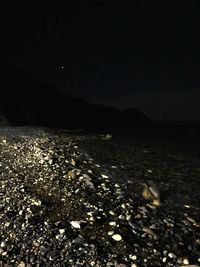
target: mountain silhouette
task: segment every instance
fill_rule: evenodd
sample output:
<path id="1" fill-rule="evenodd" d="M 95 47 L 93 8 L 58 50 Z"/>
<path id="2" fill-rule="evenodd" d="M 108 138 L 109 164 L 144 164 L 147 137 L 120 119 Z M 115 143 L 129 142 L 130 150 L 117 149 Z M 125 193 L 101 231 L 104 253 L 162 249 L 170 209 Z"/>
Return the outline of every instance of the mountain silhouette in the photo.
<path id="1" fill-rule="evenodd" d="M 7 63 L 0 63 L 0 84 L 1 88 L 0 99 L 0 112 L 9 123 L 11 126 L 39 126 L 72 129 L 90 129 L 99 130 L 103 129 L 108 130 L 116 129 L 122 127 L 128 128 L 135 123 L 140 123 L 147 122 L 150 120 L 143 114 L 134 109 L 130 109 L 126 111 L 120 111 L 114 108 L 90 103 L 80 98 L 78 98 L 62 93 L 56 88 L 31 76 L 30 74 L 26 73 L 15 66 Z"/>

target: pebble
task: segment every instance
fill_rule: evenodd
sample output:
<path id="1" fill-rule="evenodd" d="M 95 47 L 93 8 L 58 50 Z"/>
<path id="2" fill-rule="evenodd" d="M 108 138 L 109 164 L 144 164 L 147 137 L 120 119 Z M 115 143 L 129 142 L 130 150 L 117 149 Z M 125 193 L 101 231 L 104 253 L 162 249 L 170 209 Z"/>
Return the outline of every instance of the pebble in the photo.
<path id="1" fill-rule="evenodd" d="M 116 241 L 121 241 L 122 239 L 121 235 L 117 234 L 115 234 L 111 237 Z"/>
<path id="2" fill-rule="evenodd" d="M 114 231 L 110 231 L 109 230 L 108 235 L 113 235 L 114 233 Z"/>
<path id="3" fill-rule="evenodd" d="M 65 229 L 59 229 L 59 233 L 62 234 L 66 233 L 65 232 Z"/>
<path id="4" fill-rule="evenodd" d="M 74 228 L 80 229 L 81 227 L 79 221 L 71 221 L 70 223 L 73 227 Z"/>
<path id="5" fill-rule="evenodd" d="M 168 253 L 169 258 L 175 258 L 177 256 L 173 253 Z"/>
<path id="6" fill-rule="evenodd" d="M 109 214 L 114 216 L 115 215 L 114 211 L 109 211 Z"/>
<path id="7" fill-rule="evenodd" d="M 106 175 L 102 174 L 101 177 L 105 179 L 106 179 L 110 178 Z"/>
<path id="8" fill-rule="evenodd" d="M 22 260 L 18 266 L 19 267 L 25 267 L 26 265 Z"/>
<path id="9" fill-rule="evenodd" d="M 100 168 L 101 166 L 99 164 L 95 164 L 95 167 Z"/>
<path id="10" fill-rule="evenodd" d="M 183 264 L 185 265 L 189 265 L 189 261 L 186 257 L 184 260 L 183 258 Z"/>
<path id="11" fill-rule="evenodd" d="M 1 248 L 4 248 L 6 246 L 5 242 L 2 241 L 0 245 Z"/>
<path id="12" fill-rule="evenodd" d="M 113 221 L 108 223 L 110 224 L 108 225 L 112 226 L 116 226 L 116 222 Z"/>
<path id="13" fill-rule="evenodd" d="M 117 169 L 117 166 L 112 165 L 111 168 L 116 169 Z"/>
<path id="14" fill-rule="evenodd" d="M 76 163 L 74 159 L 71 159 L 71 163 L 74 167 L 76 164 Z"/>
<path id="15" fill-rule="evenodd" d="M 137 256 L 135 255 L 129 255 L 129 258 L 132 260 L 136 260 L 137 258 Z"/>

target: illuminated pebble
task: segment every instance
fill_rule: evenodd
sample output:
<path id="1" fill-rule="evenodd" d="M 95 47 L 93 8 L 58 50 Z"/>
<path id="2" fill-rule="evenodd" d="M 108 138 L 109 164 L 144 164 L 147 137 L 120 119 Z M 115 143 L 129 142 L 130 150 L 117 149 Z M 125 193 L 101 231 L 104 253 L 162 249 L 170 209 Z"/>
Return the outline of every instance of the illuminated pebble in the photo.
<path id="1" fill-rule="evenodd" d="M 112 210 L 108 212 L 110 213 L 108 214 L 112 215 L 116 215 L 115 214 Z"/>
<path id="2" fill-rule="evenodd" d="M 183 261 L 184 266 L 185 265 L 188 265 L 189 263 L 189 261 L 186 257 Z"/>
<path id="3" fill-rule="evenodd" d="M 26 209 L 28 213 L 32 214 L 31 208 L 27 207 L 29 208 Z"/>
<path id="4" fill-rule="evenodd" d="M 26 265 L 22 260 L 19 265 L 16 267 L 25 267 Z"/>
<path id="5" fill-rule="evenodd" d="M 73 228 L 80 229 L 81 227 L 80 228 L 80 223 L 77 221 L 71 221 L 70 224 L 71 224 Z"/>
<path id="6" fill-rule="evenodd" d="M 126 219 L 128 222 L 131 218 L 131 215 L 126 215 Z"/>
<path id="7" fill-rule="evenodd" d="M 161 260 L 165 263 L 167 260 L 167 258 L 165 257 Z"/>
<path id="8" fill-rule="evenodd" d="M 23 211 L 21 209 L 19 212 L 19 215 L 22 215 L 23 213 Z"/>
<path id="9" fill-rule="evenodd" d="M 110 236 L 114 234 L 114 231 L 109 231 L 108 234 Z"/>
<path id="10" fill-rule="evenodd" d="M 132 260 L 136 260 L 137 258 L 137 256 L 135 255 L 129 255 L 129 258 Z"/>
<path id="11" fill-rule="evenodd" d="M 169 258 L 175 258 L 176 257 L 175 254 L 171 253 L 168 253 Z"/>
<path id="12" fill-rule="evenodd" d="M 39 206 L 41 206 L 41 201 L 39 200 L 32 199 L 32 205 Z"/>
<path id="13" fill-rule="evenodd" d="M 2 248 L 6 246 L 5 242 L 2 241 L 0 245 L 1 248 L 2 246 Z"/>
<path id="14" fill-rule="evenodd" d="M 109 222 L 109 225 L 112 226 L 116 226 L 116 222 L 112 221 L 114 222 Z"/>
<path id="15" fill-rule="evenodd" d="M 158 199 L 154 199 L 152 202 L 153 206 L 160 206 L 161 204 L 160 200 Z"/>
<path id="16" fill-rule="evenodd" d="M 116 241 L 121 241 L 122 239 L 121 235 L 117 234 L 113 235 L 112 238 Z"/>
<path id="17" fill-rule="evenodd" d="M 76 163 L 74 159 L 71 159 L 71 163 L 74 167 L 76 164 Z"/>
<path id="18" fill-rule="evenodd" d="M 116 169 L 117 169 L 117 166 L 113 166 L 115 165 L 111 166 L 111 168 Z"/>
<path id="19" fill-rule="evenodd" d="M 65 229 L 59 229 L 59 233 L 62 234 L 66 233 L 65 232 Z"/>
<path id="20" fill-rule="evenodd" d="M 101 177 L 105 179 L 110 178 L 106 175 L 102 174 Z"/>

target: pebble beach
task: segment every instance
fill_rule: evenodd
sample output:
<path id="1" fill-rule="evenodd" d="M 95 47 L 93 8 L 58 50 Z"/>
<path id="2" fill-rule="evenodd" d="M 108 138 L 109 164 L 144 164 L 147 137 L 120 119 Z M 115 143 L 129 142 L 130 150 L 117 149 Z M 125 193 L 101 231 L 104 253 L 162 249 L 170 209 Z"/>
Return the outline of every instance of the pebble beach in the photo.
<path id="1" fill-rule="evenodd" d="M 9 129 L 0 132 L 0 266 L 4 267 L 15 266 L 19 267 L 66 266 L 115 266 L 120 267 L 193 266 L 200 266 L 200 214 L 199 210 L 200 192 L 200 159 L 194 157 L 190 159 L 155 148 L 128 145 L 114 138 L 108 140 L 97 135 L 76 134 L 65 131 L 61 131 L 30 129 Z M 160 195 L 160 205 L 154 205 L 150 199 L 145 199 L 142 194 L 144 183 L 148 185 L 149 180 L 154 182 Z"/>

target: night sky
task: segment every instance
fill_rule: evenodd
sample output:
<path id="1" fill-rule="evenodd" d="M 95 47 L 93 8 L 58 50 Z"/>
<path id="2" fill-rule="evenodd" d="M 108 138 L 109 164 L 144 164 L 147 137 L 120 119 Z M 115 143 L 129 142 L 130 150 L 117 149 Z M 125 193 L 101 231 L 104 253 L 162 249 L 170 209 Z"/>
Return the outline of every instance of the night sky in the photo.
<path id="1" fill-rule="evenodd" d="M 122 109 L 131 108 L 136 108 L 155 120 L 200 120 L 200 8 L 197 1 L 163 1 L 114 1 L 110 0 L 102 1 L 89 0 L 69 1 L 58 1 L 53 1 L 37 3 L 30 1 L 20 6 L 19 1 L 1 6 L 1 35 L 0 54 L 1 58 L 22 67 L 26 71 L 32 73 L 35 77 L 53 84 L 62 91 L 85 99 L 91 102 L 104 104 Z M 131 7 L 130 3 L 135 3 Z"/>

